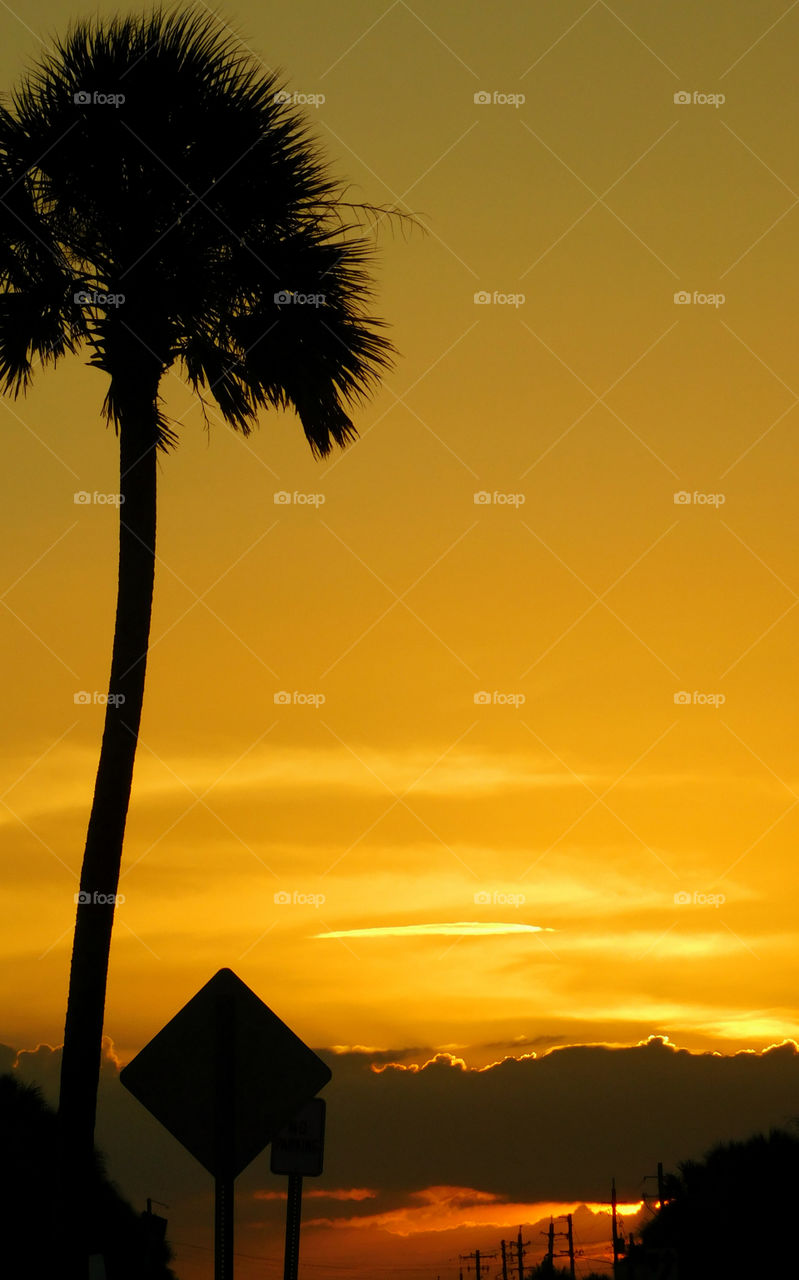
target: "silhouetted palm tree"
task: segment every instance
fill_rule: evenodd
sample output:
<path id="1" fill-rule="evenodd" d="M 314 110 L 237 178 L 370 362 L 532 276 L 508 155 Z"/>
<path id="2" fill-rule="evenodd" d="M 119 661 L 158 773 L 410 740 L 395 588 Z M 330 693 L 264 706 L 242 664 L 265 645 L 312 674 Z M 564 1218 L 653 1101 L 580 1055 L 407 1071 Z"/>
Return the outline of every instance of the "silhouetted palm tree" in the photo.
<path id="1" fill-rule="evenodd" d="M 110 940 L 144 688 L 154 572 L 157 453 L 177 440 L 160 404 L 162 378 L 176 364 L 199 397 L 210 392 L 226 422 L 246 435 L 263 407 L 295 408 L 313 453 L 320 456 L 356 435 L 348 407 L 371 390 L 393 349 L 365 311 L 371 246 L 359 232 L 302 121 L 273 76 L 261 72 L 215 19 L 194 11 L 166 15 L 159 11 L 151 16 L 77 23 L 25 79 L 0 117 L 0 234 L 0 379 L 13 394 L 27 387 L 36 361 L 46 364 L 82 347 L 110 380 L 103 408 L 120 441 L 119 583 L 108 704 L 80 883 L 66 1020 L 60 1110 L 70 1149 L 91 1151 Z"/>

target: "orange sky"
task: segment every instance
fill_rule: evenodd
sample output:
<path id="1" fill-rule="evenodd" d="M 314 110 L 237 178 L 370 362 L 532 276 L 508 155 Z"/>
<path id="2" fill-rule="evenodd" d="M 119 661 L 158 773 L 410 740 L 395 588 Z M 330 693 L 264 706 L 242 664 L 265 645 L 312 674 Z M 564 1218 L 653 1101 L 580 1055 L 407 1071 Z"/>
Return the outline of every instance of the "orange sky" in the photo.
<path id="1" fill-rule="evenodd" d="M 692 1050 L 760 1049 L 796 1034 L 797 700 L 796 305 L 799 160 L 787 122 L 797 119 L 799 15 L 785 0 L 533 5 L 356 0 L 342 8 L 312 0 L 264 7 L 242 2 L 229 15 L 267 69 L 282 68 L 290 90 L 324 97 L 308 113 L 352 197 L 415 211 L 428 234 L 380 234 L 379 307 L 403 356 L 374 401 L 358 414 L 361 442 L 322 465 L 314 463 L 291 416 L 272 414 L 248 442 L 203 416 L 175 377 L 163 388 L 181 443 L 161 464 L 159 551 L 152 652 L 110 972 L 106 1028 L 123 1060 L 132 1056 L 219 967 L 230 966 L 311 1045 L 462 1051 L 478 1066 L 498 1058 L 493 1045 L 633 1043 L 659 1033 Z M 77 877 L 99 743 L 114 609 L 116 508 L 94 498 L 116 491 L 116 439 L 100 423 L 103 377 L 76 360 L 38 378 L 26 400 L 1 404 L 6 443 L 0 635 L 6 674 L 0 772 L 4 910 L 1 1039 L 18 1048 L 61 1042 Z M 60 5 L 33 0 L 1 16 L 0 72 L 6 88 L 67 16 Z"/>

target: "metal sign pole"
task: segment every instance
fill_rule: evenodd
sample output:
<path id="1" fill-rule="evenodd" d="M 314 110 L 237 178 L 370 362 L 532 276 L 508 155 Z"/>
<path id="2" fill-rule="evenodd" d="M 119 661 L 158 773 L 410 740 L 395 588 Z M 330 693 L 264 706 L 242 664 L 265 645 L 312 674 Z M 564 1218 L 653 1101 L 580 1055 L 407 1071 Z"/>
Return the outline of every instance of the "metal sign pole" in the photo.
<path id="1" fill-rule="evenodd" d="M 286 1224 L 286 1233 L 284 1263 L 284 1280 L 297 1280 L 298 1272 L 302 1187 L 303 1178 L 301 1174 L 290 1174 L 288 1178 L 288 1186 Z"/>
<path id="2" fill-rule="evenodd" d="M 234 1196 L 234 1183 L 232 1179 L 223 1176 L 215 1178 L 215 1280 L 233 1280 Z"/>
<path id="3" fill-rule="evenodd" d="M 215 1280 L 233 1280 L 234 1206 L 234 1176 L 231 1172 L 235 1097 L 235 1016 L 232 1004 L 221 995 L 216 1000 L 215 1125 L 216 1165 L 215 1186 Z"/>

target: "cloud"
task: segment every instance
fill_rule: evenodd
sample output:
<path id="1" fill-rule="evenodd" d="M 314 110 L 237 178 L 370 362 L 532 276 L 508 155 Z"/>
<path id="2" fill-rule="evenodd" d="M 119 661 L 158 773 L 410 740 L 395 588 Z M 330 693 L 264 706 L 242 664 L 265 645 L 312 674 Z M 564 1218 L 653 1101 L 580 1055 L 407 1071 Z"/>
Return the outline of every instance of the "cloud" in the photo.
<path id="1" fill-rule="evenodd" d="M 799 1110 L 799 1051 L 793 1041 L 758 1053 L 688 1053 L 658 1036 L 634 1047 L 583 1045 L 554 1048 L 540 1056 L 511 1057 L 478 1069 L 449 1054 L 434 1054 L 418 1063 L 371 1062 L 368 1055 L 338 1055 L 330 1061 L 335 1075 L 327 1091 L 329 1150 L 326 1169 L 336 1185 L 366 1185 L 408 1190 L 429 1185 L 474 1187 L 520 1203 L 578 1200 L 595 1203 L 608 1199 L 611 1175 L 616 1174 L 620 1197 L 631 1202 L 640 1198 L 641 1178 L 654 1172 L 660 1159 L 668 1169 L 683 1159 L 700 1155 L 715 1142 L 790 1123 Z M 347 1142 L 348 1133 L 360 1134 L 358 1143 Z"/>
<path id="2" fill-rule="evenodd" d="M 511 791 L 529 792 L 530 788 L 598 788 L 609 785 L 613 778 L 564 773 L 546 754 L 534 759 L 527 755 L 468 752 L 440 762 L 432 769 L 429 754 L 415 750 L 376 753 L 360 748 L 357 756 L 343 746 L 316 744 L 311 748 L 283 744 L 278 751 L 268 744 L 235 761 L 235 768 L 221 756 L 184 755 L 171 757 L 168 769 L 145 749 L 137 762 L 136 791 L 137 804 L 158 803 L 177 796 L 188 805 L 193 797 L 207 795 L 212 805 L 214 796 L 248 794 L 255 803 L 266 803 L 271 796 L 300 792 L 372 795 L 414 794 L 457 799 L 477 794 L 493 795 Z M 62 814 L 77 808 L 82 814 L 86 803 L 86 777 L 92 777 L 97 762 L 94 748 L 71 743 L 39 769 L 35 785 L 25 783 L 23 774 L 14 786 L 18 791 L 17 812 L 28 821 L 46 814 Z M 0 826 L 14 822 L 14 817 L 0 812 Z"/>
<path id="3" fill-rule="evenodd" d="M 483 936 L 548 932 L 553 931 L 543 927 L 526 924 L 482 921 L 478 922 L 456 922 L 383 926 L 330 931 L 312 935 L 317 938 L 436 936 Z"/>
<path id="4" fill-rule="evenodd" d="M 332 1189 L 309 1187 L 307 1185 L 303 1187 L 303 1199 L 318 1199 L 338 1201 L 360 1201 L 377 1198 L 379 1194 L 378 1190 L 367 1188 L 346 1188 Z M 287 1191 L 274 1191 L 258 1190 L 254 1192 L 254 1199 L 267 1201 L 287 1199 Z"/>
<path id="5" fill-rule="evenodd" d="M 348 1240 L 347 1229 L 361 1240 L 368 1229 L 422 1242 L 426 1234 L 463 1231 L 454 1250 L 483 1246 L 478 1235 L 468 1244 L 467 1233 L 514 1226 L 581 1205 L 591 1207 L 597 1240 L 608 1232 L 599 1211 L 609 1198 L 611 1174 L 629 1216 L 659 1161 L 672 1170 L 680 1160 L 699 1156 L 714 1143 L 789 1124 L 799 1111 L 799 1046 L 792 1040 L 759 1052 L 689 1053 L 658 1036 L 634 1046 L 570 1045 L 520 1053 L 518 1044 L 475 1046 L 496 1060 L 479 1067 L 448 1051 L 318 1050 L 334 1074 L 324 1093 L 327 1100 L 325 1171 L 309 1190 L 322 1213 L 305 1221 L 323 1256 L 326 1239 Z M 133 1203 L 143 1205 L 147 1195 L 169 1204 L 170 1236 L 189 1245 L 207 1239 L 212 1180 L 119 1083 L 114 1045 L 105 1040 L 97 1138 L 107 1156 L 109 1172 Z M 241 1249 L 257 1254 L 280 1245 L 285 1181 L 270 1173 L 267 1149 L 237 1179 Z M 40 1084 L 51 1101 L 56 1096 L 60 1050 L 45 1046 L 22 1052 L 0 1045 L 0 1065 Z"/>

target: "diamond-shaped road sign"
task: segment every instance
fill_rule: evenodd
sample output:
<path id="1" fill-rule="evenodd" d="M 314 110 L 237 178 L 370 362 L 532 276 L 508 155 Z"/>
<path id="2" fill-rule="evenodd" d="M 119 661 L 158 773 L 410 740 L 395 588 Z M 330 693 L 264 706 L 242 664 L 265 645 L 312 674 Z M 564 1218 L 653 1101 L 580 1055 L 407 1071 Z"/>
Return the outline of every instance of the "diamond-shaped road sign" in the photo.
<path id="1" fill-rule="evenodd" d="M 235 1178 L 331 1078 L 331 1070 L 229 969 L 221 969 L 163 1028 L 120 1073 L 121 1082 L 211 1174 L 219 1178 Z"/>

